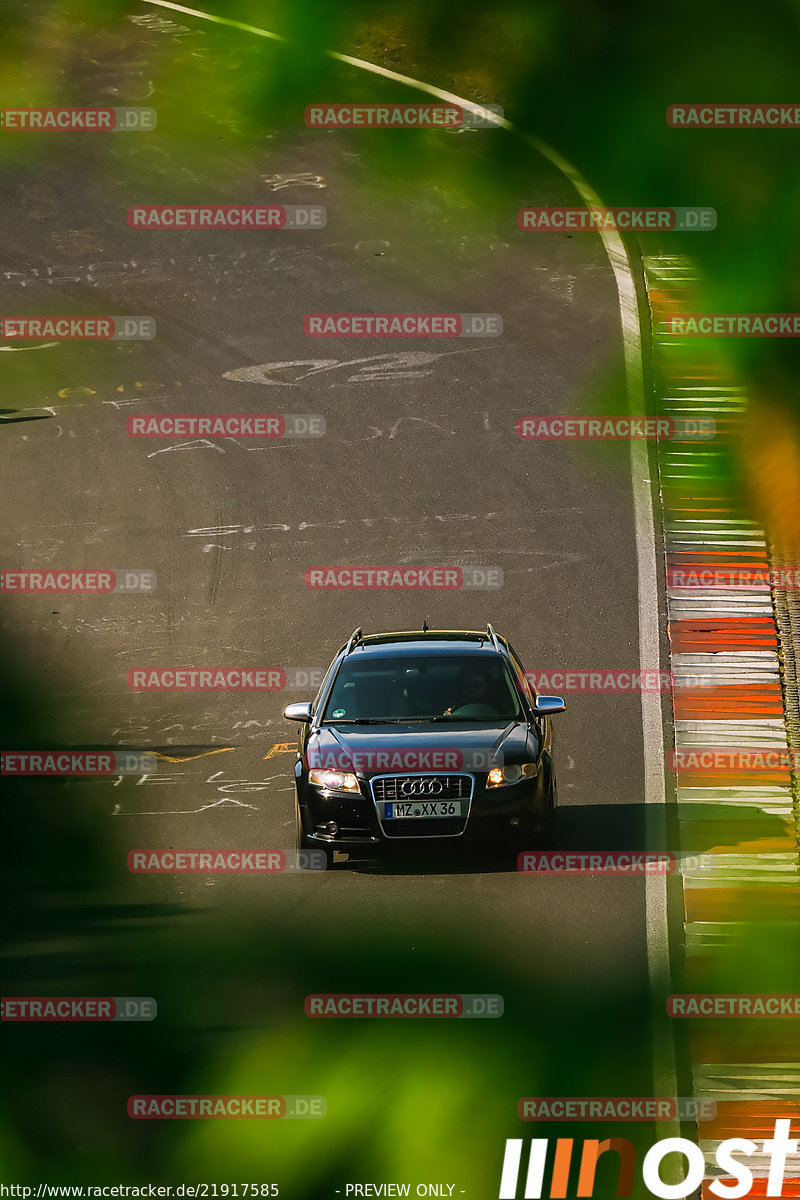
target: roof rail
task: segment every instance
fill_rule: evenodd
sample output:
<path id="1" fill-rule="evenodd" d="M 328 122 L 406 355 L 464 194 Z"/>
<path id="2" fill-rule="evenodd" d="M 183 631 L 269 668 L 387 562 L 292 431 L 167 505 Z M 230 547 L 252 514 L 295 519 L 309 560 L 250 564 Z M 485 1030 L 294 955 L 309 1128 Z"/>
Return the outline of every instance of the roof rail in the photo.
<path id="1" fill-rule="evenodd" d="M 502 653 L 502 650 L 492 625 L 487 623 L 486 631 L 490 638 L 495 649 L 498 653 Z"/>
<path id="2" fill-rule="evenodd" d="M 362 628 L 358 627 L 352 634 L 345 648 L 345 656 L 349 654 L 354 647 L 362 638 Z"/>

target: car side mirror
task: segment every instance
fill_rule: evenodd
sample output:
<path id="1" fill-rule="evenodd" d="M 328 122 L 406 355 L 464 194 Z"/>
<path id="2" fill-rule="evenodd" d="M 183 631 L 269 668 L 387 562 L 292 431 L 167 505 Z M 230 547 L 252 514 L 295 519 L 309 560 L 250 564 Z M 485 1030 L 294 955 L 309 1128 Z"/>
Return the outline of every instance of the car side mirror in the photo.
<path id="1" fill-rule="evenodd" d="M 311 723 L 312 713 L 312 702 L 296 702 L 286 706 L 283 713 L 285 719 L 307 723 Z"/>
<path id="2" fill-rule="evenodd" d="M 549 695 L 540 695 L 536 697 L 534 705 L 534 712 L 539 716 L 550 716 L 564 711 L 566 706 L 563 698 Z"/>

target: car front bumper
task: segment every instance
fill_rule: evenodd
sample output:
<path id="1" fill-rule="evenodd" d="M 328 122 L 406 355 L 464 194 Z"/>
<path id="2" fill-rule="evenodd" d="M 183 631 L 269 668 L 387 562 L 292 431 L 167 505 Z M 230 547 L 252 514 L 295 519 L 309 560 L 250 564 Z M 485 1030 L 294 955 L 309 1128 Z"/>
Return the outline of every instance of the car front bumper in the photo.
<path id="1" fill-rule="evenodd" d="M 471 799 L 462 802 L 468 809 L 466 817 L 442 818 L 405 818 L 381 819 L 367 778 L 360 779 L 360 793 L 335 793 L 316 788 L 304 778 L 297 778 L 297 788 L 301 822 L 305 837 L 314 844 L 349 853 L 390 846 L 413 846 L 431 842 L 486 841 L 506 836 L 515 830 L 534 834 L 547 827 L 548 819 L 548 798 L 542 770 L 537 776 L 503 788 L 486 788 L 486 777 L 475 776 Z"/>

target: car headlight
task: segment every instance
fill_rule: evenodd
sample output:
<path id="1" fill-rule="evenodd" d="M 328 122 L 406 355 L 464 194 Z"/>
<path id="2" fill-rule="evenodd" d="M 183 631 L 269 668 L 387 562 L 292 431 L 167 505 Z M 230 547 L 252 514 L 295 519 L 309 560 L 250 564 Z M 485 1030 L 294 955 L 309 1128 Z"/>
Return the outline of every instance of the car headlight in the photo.
<path id="1" fill-rule="evenodd" d="M 355 773 L 339 771 L 331 769 L 310 769 L 309 774 L 309 782 L 314 785 L 331 791 L 344 792 L 360 792 L 358 781 Z"/>
<path id="2" fill-rule="evenodd" d="M 536 778 L 539 769 L 534 761 L 521 764 L 514 764 L 503 767 L 495 767 L 489 771 L 487 779 L 487 788 L 493 788 L 513 785 L 526 778 Z"/>

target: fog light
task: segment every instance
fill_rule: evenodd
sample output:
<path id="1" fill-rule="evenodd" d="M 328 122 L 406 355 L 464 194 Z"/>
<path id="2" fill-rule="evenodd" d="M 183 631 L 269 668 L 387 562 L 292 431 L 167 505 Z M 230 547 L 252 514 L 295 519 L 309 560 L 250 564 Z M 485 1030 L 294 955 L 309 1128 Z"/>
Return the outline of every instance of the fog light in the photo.
<path id="1" fill-rule="evenodd" d="M 323 832 L 332 837 L 337 835 L 339 831 L 339 825 L 334 821 L 329 821 L 323 827 Z"/>

